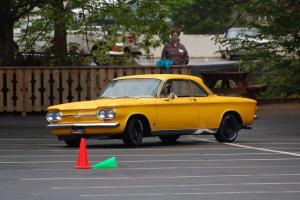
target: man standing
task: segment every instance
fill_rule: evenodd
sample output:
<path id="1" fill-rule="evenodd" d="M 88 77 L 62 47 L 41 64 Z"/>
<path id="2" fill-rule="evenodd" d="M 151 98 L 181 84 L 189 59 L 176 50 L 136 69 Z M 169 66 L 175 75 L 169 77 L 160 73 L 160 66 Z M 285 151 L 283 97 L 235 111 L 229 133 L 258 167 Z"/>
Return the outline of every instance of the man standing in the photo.
<path id="1" fill-rule="evenodd" d="M 165 45 L 162 52 L 161 59 L 167 59 L 172 60 L 174 65 L 184 65 L 188 64 L 189 60 L 189 58 L 188 53 L 184 45 L 179 42 L 179 38 L 180 32 L 179 30 L 172 30 L 171 33 L 171 42 Z"/>

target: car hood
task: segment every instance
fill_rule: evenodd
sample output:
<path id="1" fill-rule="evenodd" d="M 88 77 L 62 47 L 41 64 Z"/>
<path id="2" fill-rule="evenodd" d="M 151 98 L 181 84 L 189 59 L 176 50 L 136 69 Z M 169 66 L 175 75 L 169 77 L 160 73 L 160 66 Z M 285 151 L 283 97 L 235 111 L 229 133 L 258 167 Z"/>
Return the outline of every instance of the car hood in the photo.
<path id="1" fill-rule="evenodd" d="M 88 101 L 77 102 L 61 104 L 48 107 L 48 111 L 53 110 L 61 110 L 59 111 L 66 110 L 95 110 L 99 108 L 109 107 L 126 106 L 132 105 L 143 104 L 146 102 L 151 102 L 151 98 L 126 98 L 122 99 L 122 98 L 113 99 L 109 99 L 105 98 L 107 99 L 100 99 Z"/>

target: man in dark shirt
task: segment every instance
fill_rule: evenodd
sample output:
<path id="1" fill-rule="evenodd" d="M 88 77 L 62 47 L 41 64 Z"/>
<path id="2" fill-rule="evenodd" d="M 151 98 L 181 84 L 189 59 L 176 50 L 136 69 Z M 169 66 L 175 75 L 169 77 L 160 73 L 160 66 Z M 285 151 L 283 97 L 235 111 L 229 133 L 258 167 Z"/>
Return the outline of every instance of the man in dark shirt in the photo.
<path id="1" fill-rule="evenodd" d="M 189 60 L 189 58 L 188 53 L 184 45 L 179 42 L 179 39 L 180 31 L 176 30 L 173 30 L 171 33 L 171 42 L 165 45 L 162 52 L 161 59 L 167 59 L 172 60 L 174 65 L 184 65 L 188 64 Z"/>

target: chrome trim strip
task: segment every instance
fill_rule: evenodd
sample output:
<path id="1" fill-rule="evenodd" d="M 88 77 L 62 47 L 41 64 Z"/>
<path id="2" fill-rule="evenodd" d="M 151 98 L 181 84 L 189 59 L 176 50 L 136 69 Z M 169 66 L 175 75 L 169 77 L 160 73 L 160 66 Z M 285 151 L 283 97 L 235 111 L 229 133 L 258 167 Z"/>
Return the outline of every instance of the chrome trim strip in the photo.
<path id="1" fill-rule="evenodd" d="M 118 122 L 111 122 L 109 123 L 80 123 L 64 124 L 48 124 L 47 127 L 52 128 L 62 128 L 79 127 L 117 127 L 121 124 Z"/>
<path id="2" fill-rule="evenodd" d="M 73 114 L 71 115 L 62 115 L 62 117 L 73 117 L 77 118 L 82 117 L 95 116 L 97 115 L 95 114 Z"/>
<path id="3" fill-rule="evenodd" d="M 170 130 L 166 130 L 152 131 L 151 135 L 155 136 L 164 135 L 192 135 L 209 134 L 214 134 L 216 133 L 218 129 L 217 128 L 215 129 L 182 129 Z"/>

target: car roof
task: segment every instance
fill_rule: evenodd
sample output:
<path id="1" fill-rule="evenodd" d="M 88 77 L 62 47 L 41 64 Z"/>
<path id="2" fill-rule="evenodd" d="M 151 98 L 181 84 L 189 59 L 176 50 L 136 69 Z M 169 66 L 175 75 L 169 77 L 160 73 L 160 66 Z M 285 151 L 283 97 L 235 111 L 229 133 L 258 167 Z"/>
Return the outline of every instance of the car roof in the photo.
<path id="1" fill-rule="evenodd" d="M 201 78 L 194 76 L 189 75 L 175 74 L 145 74 L 141 75 L 135 75 L 125 76 L 119 77 L 113 80 L 127 79 L 136 78 L 153 78 L 162 80 L 177 79 L 185 79 L 190 80 L 203 82 Z"/>

